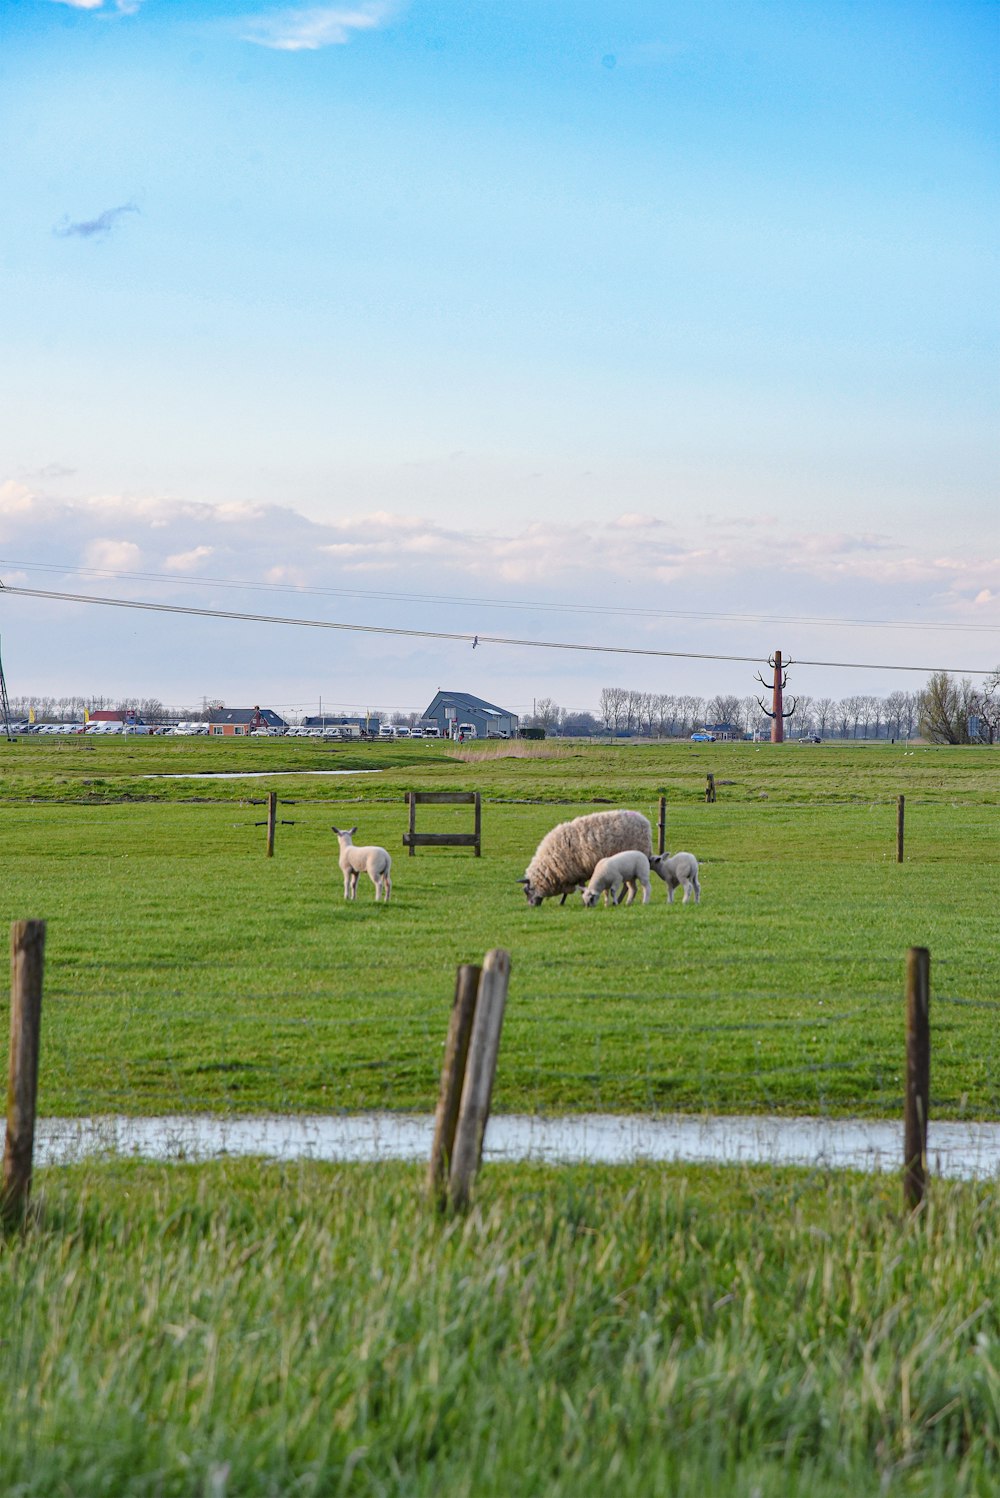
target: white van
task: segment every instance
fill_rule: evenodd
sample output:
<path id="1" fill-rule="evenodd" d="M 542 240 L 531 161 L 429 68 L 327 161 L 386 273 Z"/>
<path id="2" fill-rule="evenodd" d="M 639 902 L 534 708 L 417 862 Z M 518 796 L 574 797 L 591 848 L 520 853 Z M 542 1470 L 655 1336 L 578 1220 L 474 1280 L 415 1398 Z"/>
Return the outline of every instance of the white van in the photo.
<path id="1" fill-rule="evenodd" d="M 466 740 L 478 738 L 476 725 L 468 723 L 459 723 L 454 731 L 456 737 L 461 737 Z"/>

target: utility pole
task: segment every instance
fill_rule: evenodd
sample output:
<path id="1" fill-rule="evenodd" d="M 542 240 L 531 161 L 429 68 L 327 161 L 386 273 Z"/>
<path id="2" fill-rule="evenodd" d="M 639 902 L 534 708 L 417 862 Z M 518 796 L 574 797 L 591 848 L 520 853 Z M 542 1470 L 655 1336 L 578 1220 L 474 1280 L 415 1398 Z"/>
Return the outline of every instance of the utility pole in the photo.
<path id="1" fill-rule="evenodd" d="M 771 743 L 782 743 L 784 738 L 784 720 L 794 713 L 797 699 L 793 698 L 791 709 L 783 711 L 783 690 L 787 683 L 787 662 L 783 667 L 781 650 L 776 650 L 769 660 L 775 678 L 771 684 L 765 682 L 759 672 L 755 676 L 762 686 L 772 691 L 772 706 L 770 711 L 761 699 L 757 699 L 762 712 L 771 719 Z"/>
<path id="2" fill-rule="evenodd" d="M 13 742 L 10 720 L 11 716 L 8 696 L 3 669 L 2 654 L 0 652 L 0 715 L 2 715 L 4 732 L 8 742 Z M 4 586 L 0 582 L 0 589 Z"/>

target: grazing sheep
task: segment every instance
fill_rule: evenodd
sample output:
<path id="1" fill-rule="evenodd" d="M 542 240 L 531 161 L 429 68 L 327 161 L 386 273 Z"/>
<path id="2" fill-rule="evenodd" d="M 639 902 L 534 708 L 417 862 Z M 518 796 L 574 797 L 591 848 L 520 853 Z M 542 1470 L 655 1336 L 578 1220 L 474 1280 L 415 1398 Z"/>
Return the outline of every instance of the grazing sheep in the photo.
<path id="1" fill-rule="evenodd" d="M 540 842 L 523 878 L 518 881 L 523 887 L 529 906 L 539 906 L 545 898 L 560 895 L 564 898 L 588 880 L 601 859 L 623 851 L 638 851 L 650 857 L 652 853 L 652 831 L 648 819 L 637 811 L 620 809 L 581 816 L 552 828 Z"/>
<path id="2" fill-rule="evenodd" d="M 344 899 L 354 900 L 360 872 L 365 871 L 374 883 L 376 903 L 382 897 L 387 903 L 391 893 L 391 857 L 387 850 L 377 845 L 357 846 L 353 845 L 353 835 L 357 830 L 356 826 L 346 831 L 332 827 L 338 838 L 340 850 L 339 865 L 344 875 Z"/>
<path id="3" fill-rule="evenodd" d="M 699 903 L 701 894 L 697 859 L 690 853 L 681 851 L 671 855 L 666 854 L 658 855 L 650 859 L 650 868 L 666 883 L 668 903 L 673 903 L 674 890 L 680 885 L 684 890 L 682 903 L 687 903 L 693 893 L 695 903 Z"/>
<path id="4" fill-rule="evenodd" d="M 622 889 L 628 889 L 625 903 L 629 905 L 634 902 L 637 886 L 641 884 L 643 891 L 642 904 L 650 903 L 650 863 L 646 855 L 635 850 L 630 850 L 602 859 L 596 866 L 588 884 L 582 891 L 583 902 L 586 907 L 595 906 L 603 893 L 604 903 L 618 904 Z"/>

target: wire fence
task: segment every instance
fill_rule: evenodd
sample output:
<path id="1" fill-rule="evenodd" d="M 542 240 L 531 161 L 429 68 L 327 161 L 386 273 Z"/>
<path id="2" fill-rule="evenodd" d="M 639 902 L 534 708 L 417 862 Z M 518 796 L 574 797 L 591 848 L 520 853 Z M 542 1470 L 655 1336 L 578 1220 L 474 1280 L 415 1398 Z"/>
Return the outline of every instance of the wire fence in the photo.
<path id="1" fill-rule="evenodd" d="M 803 856 L 798 807 L 764 813 L 774 856 L 763 860 L 725 807 L 670 809 L 669 839 L 704 851 L 702 905 L 591 912 L 575 906 L 528 911 L 512 882 L 535 835 L 562 815 L 542 805 L 504 806 L 518 836 L 498 837 L 498 808 L 485 807 L 483 863 L 466 850 L 430 850 L 397 864 L 397 893 L 390 909 L 342 902 L 330 821 L 360 820 L 386 842 L 405 827 L 405 806 L 296 800 L 295 827 L 278 826 L 276 858 L 267 862 L 256 806 L 117 808 L 107 818 L 131 817 L 143 842 L 113 849 L 96 835 L 94 809 L 60 808 L 43 850 L 24 858 L 22 893 L 43 916 L 53 904 L 43 1020 L 38 1111 L 42 1119 L 172 1118 L 164 1137 L 178 1139 L 176 1119 L 214 1119 L 230 1142 L 249 1117 L 316 1129 L 305 1120 L 379 1114 L 384 1145 L 387 1115 L 428 1120 L 435 1106 L 457 960 L 476 960 L 498 937 L 512 954 L 512 977 L 493 1099 L 492 1135 L 514 1116 L 530 1120 L 536 1143 L 559 1120 L 614 1116 L 637 1150 L 637 1131 L 682 1115 L 735 1140 L 746 1130 L 740 1120 L 809 1117 L 845 1125 L 870 1120 L 899 1128 L 905 1084 L 902 966 L 908 940 L 927 931 L 933 958 L 931 1119 L 966 1126 L 1000 1119 L 1000 953 L 964 931 L 972 914 L 987 922 L 989 892 L 968 899 L 970 871 L 953 848 L 932 845 L 917 820 L 913 845 L 924 866 L 867 917 L 895 854 L 892 806 L 870 834 L 863 813 L 812 809 L 807 852 L 818 849 L 817 887 L 857 882 L 847 910 L 829 916 L 853 941 L 828 940 L 815 892 L 786 886 L 780 904 L 766 904 L 774 862 Z M 961 808 L 963 845 L 987 848 L 996 828 L 991 808 Z M 438 816 L 468 820 L 468 808 L 435 810 Z"/>

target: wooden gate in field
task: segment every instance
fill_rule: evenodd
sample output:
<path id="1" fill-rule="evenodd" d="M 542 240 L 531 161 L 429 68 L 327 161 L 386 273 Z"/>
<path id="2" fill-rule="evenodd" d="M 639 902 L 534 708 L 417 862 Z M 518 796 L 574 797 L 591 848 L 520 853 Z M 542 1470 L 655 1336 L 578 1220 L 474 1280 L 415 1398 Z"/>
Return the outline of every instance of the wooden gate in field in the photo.
<path id="1" fill-rule="evenodd" d="M 480 792 L 423 792 L 409 791 L 406 798 L 409 806 L 409 830 L 403 837 L 403 844 L 408 848 L 410 856 L 414 856 L 417 846 L 452 846 L 473 847 L 477 858 L 481 856 L 481 803 Z M 437 805 L 442 804 L 468 804 L 474 806 L 474 831 L 461 833 L 440 833 L 418 832 L 416 828 L 416 809 L 418 805 Z"/>

